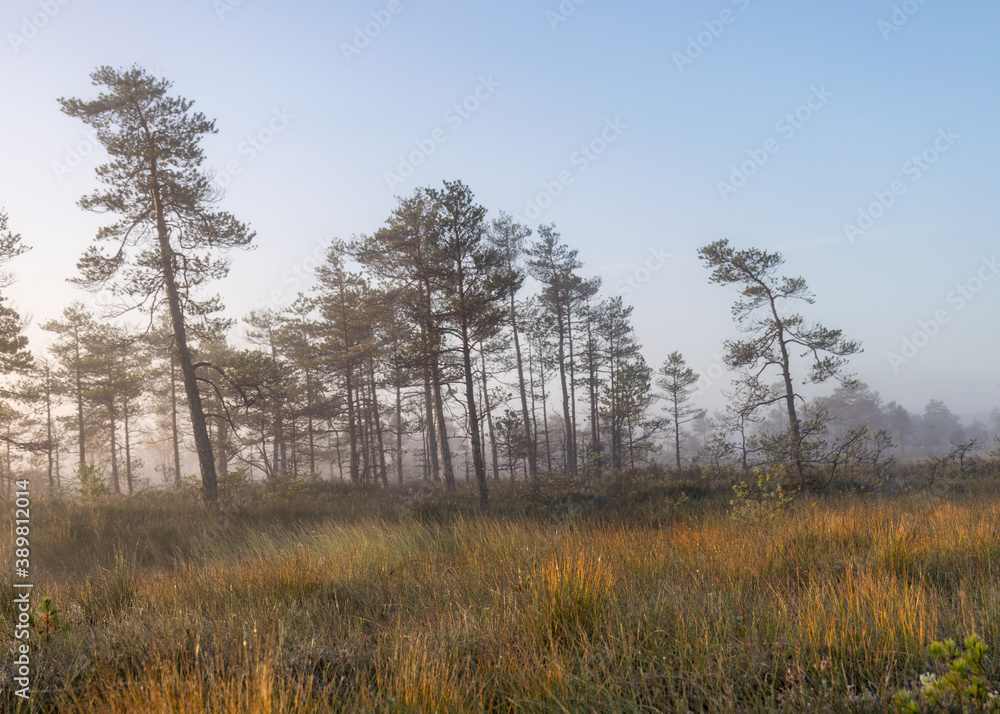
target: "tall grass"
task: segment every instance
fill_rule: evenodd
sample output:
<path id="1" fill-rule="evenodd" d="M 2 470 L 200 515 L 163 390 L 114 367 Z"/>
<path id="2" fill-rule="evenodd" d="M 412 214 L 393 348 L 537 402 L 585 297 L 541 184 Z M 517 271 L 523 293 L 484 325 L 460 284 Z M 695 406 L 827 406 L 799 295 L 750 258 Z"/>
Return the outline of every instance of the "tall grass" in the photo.
<path id="1" fill-rule="evenodd" d="M 799 504 L 773 521 L 738 523 L 712 495 L 675 507 L 671 494 L 646 484 L 627 518 L 611 503 L 579 518 L 522 511 L 488 519 L 466 516 L 466 497 L 417 499 L 402 494 L 350 504 L 350 494 L 286 504 L 296 516 L 265 502 L 237 516 L 221 516 L 167 495 L 126 502 L 39 504 L 35 537 L 46 576 L 35 590 L 61 607 L 64 626 L 37 645 L 34 703 L 42 710 L 66 712 L 575 711 L 884 711 L 897 687 L 910 686 L 933 665 L 925 650 L 936 639 L 978 634 L 995 653 L 1000 642 L 1000 497 L 987 491 L 932 503 L 915 496 L 846 496 Z M 18 712 L 6 667 L 0 709 Z M 515 503 L 520 491 L 502 494 Z"/>

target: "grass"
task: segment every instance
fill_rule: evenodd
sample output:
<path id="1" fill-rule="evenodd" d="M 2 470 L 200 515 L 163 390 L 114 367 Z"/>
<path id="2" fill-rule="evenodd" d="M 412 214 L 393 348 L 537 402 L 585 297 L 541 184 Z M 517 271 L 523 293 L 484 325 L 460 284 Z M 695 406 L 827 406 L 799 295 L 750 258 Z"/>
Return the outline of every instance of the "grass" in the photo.
<path id="1" fill-rule="evenodd" d="M 333 485 L 275 498 L 251 498 L 216 515 L 179 494 L 88 503 L 49 499 L 33 508 L 33 558 L 41 569 L 34 602 L 48 595 L 61 612 L 59 629 L 34 640 L 34 704 L 41 711 L 76 712 L 583 711 L 892 711 L 892 694 L 935 666 L 927 648 L 933 641 L 976 634 L 995 653 L 1000 642 L 1000 496 L 989 482 L 934 501 L 917 494 L 831 496 L 798 502 L 775 518 L 745 523 L 731 518 L 727 490 L 687 484 L 691 499 L 678 498 L 680 486 L 649 480 L 592 485 L 500 486 L 494 496 L 498 513 L 486 519 L 474 515 L 475 493 L 448 495 L 410 490 L 368 495 Z M 9 664 L 0 673 L 0 711 L 18 711 Z M 1 603 L 4 631 L 11 631 L 12 594 Z M 987 679 L 998 675 L 987 655 Z"/>

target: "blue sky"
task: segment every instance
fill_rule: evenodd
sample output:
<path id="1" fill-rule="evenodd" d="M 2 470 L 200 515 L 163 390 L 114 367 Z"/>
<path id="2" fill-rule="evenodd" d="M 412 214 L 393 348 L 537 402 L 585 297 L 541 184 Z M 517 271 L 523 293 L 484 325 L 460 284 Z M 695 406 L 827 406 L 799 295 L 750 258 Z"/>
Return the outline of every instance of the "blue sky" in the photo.
<path id="1" fill-rule="evenodd" d="M 186 0 L 162 3 L 9 0 L 0 11 L 0 84 L 4 91 L 0 204 L 33 250 L 12 266 L 20 281 L 7 292 L 36 322 L 56 316 L 70 299 L 91 299 L 65 282 L 102 219 L 79 211 L 74 202 L 92 188 L 101 157 L 79 124 L 59 113 L 57 96 L 93 96 L 88 75 L 96 65 L 141 65 L 175 82 L 174 89 L 216 121 L 220 132 L 205 143 L 209 165 L 227 173 L 225 207 L 258 231 L 258 249 L 234 256 L 231 276 L 219 287 L 234 318 L 271 299 L 286 300 L 307 283 L 312 258 L 330 238 L 374 231 L 394 206 L 394 195 L 456 177 L 468 183 L 484 206 L 556 225 L 584 262 L 586 273 L 603 275 L 606 295 L 626 295 L 651 364 L 679 349 L 695 369 L 714 376 L 723 339 L 738 336 L 729 318 L 734 291 L 710 284 L 695 250 L 716 239 L 783 252 L 788 273 L 804 275 L 818 299 L 804 314 L 861 341 L 866 351 L 852 360 L 852 370 L 884 395 L 918 411 L 931 398 L 944 399 L 957 413 L 982 413 L 1000 404 L 997 316 L 1000 304 L 997 180 L 1000 6 L 995 3 L 933 0 L 815 3 L 751 0 L 700 2 L 426 2 L 406 0 L 343 3 Z M 728 377 L 719 377 L 702 394 L 706 407 L 719 407 Z M 861 235 L 845 228 L 871 215 L 878 214 Z M 32 328 L 33 346 L 44 346 L 47 336 Z"/>

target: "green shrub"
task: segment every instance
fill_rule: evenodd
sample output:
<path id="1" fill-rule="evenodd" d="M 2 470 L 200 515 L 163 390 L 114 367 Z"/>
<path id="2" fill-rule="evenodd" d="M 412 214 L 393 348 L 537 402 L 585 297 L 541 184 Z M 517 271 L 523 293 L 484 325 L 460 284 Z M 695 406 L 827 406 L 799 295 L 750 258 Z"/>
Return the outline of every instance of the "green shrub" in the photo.
<path id="1" fill-rule="evenodd" d="M 780 483 L 776 485 L 772 484 L 770 476 L 762 469 L 758 467 L 753 470 L 757 478 L 755 482 L 741 481 L 732 487 L 737 496 L 729 503 L 733 507 L 732 516 L 735 520 L 756 521 L 774 518 L 793 503 L 794 498 L 786 495 Z"/>
<path id="2" fill-rule="evenodd" d="M 106 496 L 111 492 L 104 476 L 103 471 L 90 462 L 81 464 L 75 472 L 78 480 L 77 490 L 81 498 L 85 500 L 92 500 Z"/>
<path id="3" fill-rule="evenodd" d="M 966 637 L 964 650 L 958 647 L 954 640 L 935 641 L 927 651 L 947 669 L 943 674 L 928 673 L 921 676 L 919 691 L 900 690 L 893 698 L 898 711 L 908 714 L 918 714 L 922 712 L 1000 712 L 1000 696 L 996 691 L 990 690 L 983 666 L 983 659 L 988 649 L 976 635 Z"/>

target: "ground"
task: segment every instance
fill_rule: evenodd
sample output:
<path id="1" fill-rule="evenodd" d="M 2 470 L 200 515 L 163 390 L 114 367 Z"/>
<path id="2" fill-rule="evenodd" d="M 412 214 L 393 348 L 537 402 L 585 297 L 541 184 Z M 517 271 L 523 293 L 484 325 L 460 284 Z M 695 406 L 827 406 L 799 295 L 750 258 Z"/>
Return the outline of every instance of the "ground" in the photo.
<path id="1" fill-rule="evenodd" d="M 33 700 L 41 711 L 82 712 L 573 711 L 892 711 L 899 689 L 919 690 L 921 674 L 945 671 L 927 649 L 936 641 L 975 635 L 994 653 L 1000 645 L 1000 502 L 995 474 L 944 491 L 905 487 L 891 493 L 843 489 L 819 495 L 800 493 L 782 510 L 733 509 L 730 484 L 644 475 L 606 477 L 591 483 L 568 481 L 495 486 L 493 515 L 479 516 L 474 489 L 449 495 L 425 486 L 369 493 L 338 484 L 304 484 L 226 494 L 219 512 L 200 506 L 195 494 L 145 494 L 128 500 L 39 497 L 32 510 L 33 557 L 36 562 Z M 3 711 L 29 711 L 13 695 L 11 656 L 0 674 Z M 6 587 L 0 607 L 5 632 L 12 633 L 13 594 Z M 997 668 L 987 653 L 983 673 L 994 690 Z M 11 573 L 13 554 L 4 554 L 4 570 Z"/>

